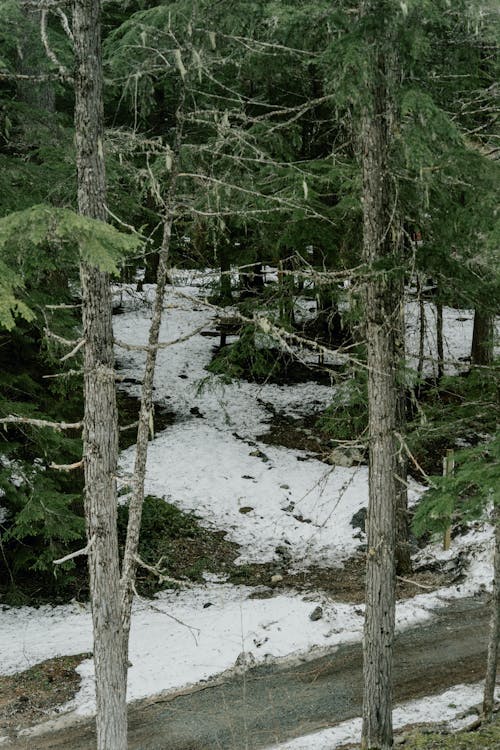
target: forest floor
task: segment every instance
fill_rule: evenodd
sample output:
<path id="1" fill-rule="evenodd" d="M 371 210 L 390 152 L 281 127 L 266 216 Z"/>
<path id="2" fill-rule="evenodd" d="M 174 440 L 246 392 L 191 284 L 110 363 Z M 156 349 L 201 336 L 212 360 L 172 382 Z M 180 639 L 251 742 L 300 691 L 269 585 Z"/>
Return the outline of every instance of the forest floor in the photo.
<path id="1" fill-rule="evenodd" d="M 201 275 L 178 274 L 175 287 L 170 288 L 160 340 L 169 341 L 193 332 L 182 344 L 159 351 L 154 399 L 156 404 L 155 439 L 151 442 L 145 491 L 189 515 L 191 529 L 170 551 L 176 577 L 186 578 L 183 588 L 159 592 L 152 600 L 138 599 L 133 607 L 128 694 L 131 702 L 212 679 L 218 675 L 250 669 L 256 664 L 272 671 L 290 659 L 318 656 L 361 640 L 363 620 L 364 558 L 364 515 L 367 503 L 367 467 L 361 461 L 346 467 L 327 461 L 331 447 L 314 427 L 316 416 L 332 402 L 332 386 L 314 379 L 289 383 L 224 382 L 205 371 L 213 356 L 213 338 L 195 333 L 202 327 L 214 331 L 214 310 L 205 304 Z M 0 702 L 0 726 L 7 733 L 50 715 L 51 706 L 80 717 L 92 714 L 95 706 L 92 659 L 86 658 L 77 667 L 78 680 L 66 674 L 68 654 L 79 660 L 92 649 L 91 620 L 87 602 L 75 602 L 62 606 L 4 608 L 0 636 L 0 695 L 12 695 L 12 701 Z M 437 541 L 414 551 L 414 573 L 398 583 L 397 630 L 401 634 L 416 626 L 432 623 L 439 613 L 487 589 L 491 579 L 491 527 L 480 522 L 457 532 L 450 551 L 444 552 Z M 115 316 L 115 338 L 136 344 L 146 340 L 152 287 L 139 296 L 129 287 L 120 287 L 121 314 Z M 472 313 L 445 309 L 446 367 L 455 372 L 469 344 L 472 330 Z M 139 395 L 143 355 L 117 349 L 122 388 L 133 421 L 133 399 Z M 120 486 L 125 494 L 135 456 L 127 440 L 122 446 Z M 478 700 L 478 686 L 473 694 L 456 689 L 455 716 Z M 430 692 L 454 685 L 450 670 L 446 681 L 432 686 L 422 676 L 420 684 Z M 409 303 L 408 345 L 415 350 L 415 318 Z M 409 477 L 410 504 L 416 503 L 424 488 Z M 65 686 L 58 694 L 45 670 L 55 669 Z M 426 341 L 429 359 L 435 354 L 435 341 Z M 340 357 L 332 355 L 328 367 L 338 366 Z M 471 680 L 457 673 L 457 681 Z"/>

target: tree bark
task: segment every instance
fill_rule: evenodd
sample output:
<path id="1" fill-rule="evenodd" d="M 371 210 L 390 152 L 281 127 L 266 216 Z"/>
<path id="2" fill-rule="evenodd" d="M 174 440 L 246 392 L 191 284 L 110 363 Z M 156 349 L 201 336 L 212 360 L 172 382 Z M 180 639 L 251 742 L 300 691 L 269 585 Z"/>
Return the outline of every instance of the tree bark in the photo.
<path id="1" fill-rule="evenodd" d="M 484 313 L 476 308 L 474 316 L 473 337 L 471 351 L 471 365 L 487 366 L 492 364 L 493 360 L 493 348 L 494 320 L 492 316 Z"/>
<path id="2" fill-rule="evenodd" d="M 84 424 L 85 512 L 89 550 L 88 557 L 93 624 L 97 711 L 97 750 L 125 750 L 127 745 L 126 670 L 122 647 L 121 602 L 117 524 L 116 472 L 118 451 L 118 425 L 115 388 L 111 293 L 108 275 L 82 261 L 80 269 L 82 291 L 84 350 Z M 74 33 L 76 64 L 75 87 L 75 130 L 78 180 L 78 208 L 81 215 L 105 221 L 105 169 L 103 149 L 103 114 L 100 36 L 100 0 L 74 0 Z"/>
<path id="3" fill-rule="evenodd" d="M 438 301 L 436 304 L 436 329 L 437 351 L 437 381 L 440 382 L 444 374 L 444 355 L 443 332 L 443 307 L 442 302 Z"/>
<path id="4" fill-rule="evenodd" d="M 494 707 L 494 698 L 497 669 L 497 662 L 499 650 L 500 624 L 500 508 L 498 504 L 494 510 L 493 516 L 495 528 L 494 574 L 491 607 L 490 632 L 488 647 L 487 663 L 483 702 L 483 715 L 486 721 L 491 721 Z"/>
<path id="5" fill-rule="evenodd" d="M 398 286 L 388 275 L 377 272 L 365 283 L 365 329 L 367 345 L 369 424 L 369 503 L 367 519 L 366 609 L 363 646 L 364 666 L 364 686 L 362 748 L 366 750 L 389 750 L 393 743 L 392 716 L 392 660 L 395 614 L 395 550 L 397 515 L 397 483 L 398 465 L 395 433 L 398 421 L 398 388 L 396 374 L 397 349 L 396 338 L 399 322 Z M 387 62 L 379 39 L 371 42 L 370 51 L 372 80 L 367 84 L 361 126 L 361 141 L 363 176 L 363 243 L 364 261 L 370 267 L 379 260 L 392 256 L 398 243 L 393 231 L 390 181 L 388 168 L 390 101 L 387 86 Z M 366 2 L 365 12 L 377 13 L 377 3 Z"/>

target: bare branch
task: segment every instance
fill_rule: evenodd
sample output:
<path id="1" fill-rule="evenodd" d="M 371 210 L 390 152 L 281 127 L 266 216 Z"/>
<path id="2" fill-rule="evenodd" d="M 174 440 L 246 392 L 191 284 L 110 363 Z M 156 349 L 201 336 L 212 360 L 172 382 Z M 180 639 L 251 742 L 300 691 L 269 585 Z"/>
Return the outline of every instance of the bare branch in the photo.
<path id="1" fill-rule="evenodd" d="M 81 339 L 77 344 L 70 352 L 60 359 L 61 363 L 71 358 L 76 355 L 81 348 L 85 345 L 86 341 L 85 339 Z"/>
<path id="2" fill-rule="evenodd" d="M 150 351 L 168 348 L 169 347 L 188 340 L 202 331 L 207 325 L 203 325 L 198 327 L 194 330 L 171 341 L 167 342 L 162 342 L 152 345 L 134 345 L 118 340 L 114 341 L 115 345 L 128 351 Z"/>
<path id="3" fill-rule="evenodd" d="M 42 428 L 50 428 L 59 432 L 66 430 L 80 430 L 82 427 L 82 422 L 71 423 L 59 422 L 54 422 L 46 420 L 10 415 L 9 416 L 0 418 L 0 424 L 6 425 L 9 424 L 22 424 Z"/>
<path id="4" fill-rule="evenodd" d="M 53 561 L 53 565 L 59 565 L 80 556 L 87 555 L 94 543 L 95 537 L 93 536 L 85 547 L 79 550 L 69 554 L 59 559 Z"/>
<path id="5" fill-rule="evenodd" d="M 58 69 L 60 78 L 64 80 L 72 80 L 72 79 L 67 70 L 60 62 L 50 46 L 47 34 L 47 17 L 48 13 L 47 9 L 42 9 L 40 16 L 40 36 L 48 58 Z"/>
<path id="6" fill-rule="evenodd" d="M 164 582 L 168 582 L 177 585 L 191 587 L 192 585 L 189 581 L 179 580 L 164 574 L 164 572 L 159 568 L 163 560 L 162 557 L 154 567 L 146 563 L 135 553 L 134 558 L 135 562 L 142 568 L 158 577 L 160 586 Z"/>
<path id="7" fill-rule="evenodd" d="M 83 467 L 83 459 L 79 460 L 79 461 L 72 464 L 60 464 L 50 463 L 49 468 L 54 470 L 67 472 L 75 470 Z"/>

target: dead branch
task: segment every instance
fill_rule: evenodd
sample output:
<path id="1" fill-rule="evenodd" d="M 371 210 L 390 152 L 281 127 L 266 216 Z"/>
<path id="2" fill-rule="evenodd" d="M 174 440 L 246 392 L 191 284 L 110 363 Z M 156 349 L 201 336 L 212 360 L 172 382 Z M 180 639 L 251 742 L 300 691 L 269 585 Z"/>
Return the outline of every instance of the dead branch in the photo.
<path id="1" fill-rule="evenodd" d="M 130 430 L 138 427 L 139 423 L 139 421 L 135 421 L 135 422 L 122 426 L 119 427 L 119 431 L 122 432 Z"/>
<path id="2" fill-rule="evenodd" d="M 6 417 L 0 418 L 0 424 L 6 425 L 9 424 L 22 424 L 42 428 L 50 428 L 59 432 L 65 430 L 81 430 L 83 422 L 70 423 L 60 422 L 55 422 L 39 419 L 10 415 Z"/>
<path id="3" fill-rule="evenodd" d="M 160 568 L 161 563 L 164 561 L 162 557 L 154 567 L 146 563 L 140 558 L 138 554 L 134 554 L 134 559 L 137 565 L 158 577 L 159 584 L 166 582 L 181 586 L 191 587 L 192 585 L 190 582 L 176 579 L 165 574 Z"/>
<path id="4" fill-rule="evenodd" d="M 207 325 L 203 325 L 190 332 L 171 341 L 167 342 L 162 342 L 152 345 L 134 345 L 118 340 L 114 341 L 115 345 L 128 351 L 150 351 L 168 348 L 169 347 L 188 340 L 202 331 Z"/>
<path id="5" fill-rule="evenodd" d="M 94 542 L 95 538 L 94 535 L 84 548 L 69 554 L 59 559 L 53 561 L 53 565 L 59 565 L 80 556 L 87 555 L 89 552 Z"/>
<path id="6" fill-rule="evenodd" d="M 79 461 L 72 464 L 57 464 L 52 462 L 49 466 L 49 468 L 59 471 L 63 471 L 67 472 L 78 469 L 83 467 L 83 459 L 79 460 Z"/>
<path id="7" fill-rule="evenodd" d="M 83 370 L 70 369 L 70 370 L 61 373 L 42 375 L 43 379 L 51 379 L 62 378 L 70 376 L 80 375 L 83 374 Z"/>
<path id="8" fill-rule="evenodd" d="M 43 45 L 48 58 L 58 69 L 60 78 L 72 81 L 71 77 L 66 69 L 59 60 L 50 46 L 47 33 L 47 20 L 48 12 L 46 8 L 41 10 L 40 19 L 40 34 Z"/>
<path id="9" fill-rule="evenodd" d="M 76 355 L 81 348 L 85 345 L 86 341 L 85 339 L 81 339 L 73 349 L 67 354 L 60 359 L 61 363 L 71 358 Z"/>
<path id="10" fill-rule="evenodd" d="M 425 590 L 433 590 L 434 588 L 433 586 L 421 584 L 414 581 L 410 579 L 399 576 L 396 576 L 396 579 L 402 582 L 404 582 Z"/>

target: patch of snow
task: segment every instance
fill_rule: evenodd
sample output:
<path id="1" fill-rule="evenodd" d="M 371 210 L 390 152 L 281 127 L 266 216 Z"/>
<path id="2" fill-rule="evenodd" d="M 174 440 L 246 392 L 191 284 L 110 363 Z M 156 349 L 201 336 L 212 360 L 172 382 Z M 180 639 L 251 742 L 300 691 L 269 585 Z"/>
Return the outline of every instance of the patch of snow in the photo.
<path id="1" fill-rule="evenodd" d="M 446 726 L 451 730 L 458 730 L 471 722 L 471 715 L 464 719 L 463 714 L 468 712 L 480 703 L 482 699 L 483 682 L 470 685 L 458 685 L 440 694 L 413 701 L 406 702 L 395 707 L 393 713 L 393 723 L 395 731 L 408 725 L 437 723 L 441 726 Z M 331 728 L 314 733 L 274 746 L 267 750 L 332 750 L 348 743 L 359 743 L 361 735 L 362 723 L 361 717 L 341 723 Z M 500 700 L 500 686 L 496 693 L 496 699 Z"/>

